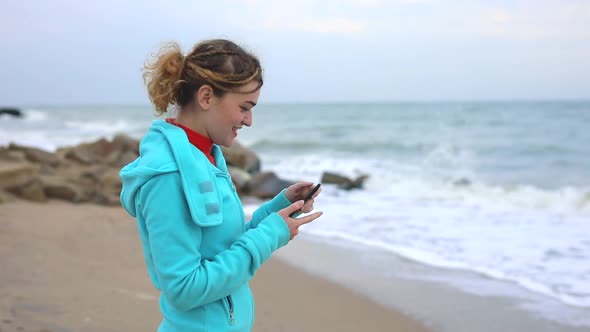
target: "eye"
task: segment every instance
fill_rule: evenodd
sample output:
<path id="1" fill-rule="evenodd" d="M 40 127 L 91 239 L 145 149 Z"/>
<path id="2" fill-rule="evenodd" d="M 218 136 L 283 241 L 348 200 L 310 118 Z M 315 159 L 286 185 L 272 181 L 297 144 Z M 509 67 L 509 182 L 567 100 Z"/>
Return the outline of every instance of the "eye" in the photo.
<path id="1" fill-rule="evenodd" d="M 241 111 L 243 112 L 247 112 L 250 110 L 248 108 L 240 106 Z"/>

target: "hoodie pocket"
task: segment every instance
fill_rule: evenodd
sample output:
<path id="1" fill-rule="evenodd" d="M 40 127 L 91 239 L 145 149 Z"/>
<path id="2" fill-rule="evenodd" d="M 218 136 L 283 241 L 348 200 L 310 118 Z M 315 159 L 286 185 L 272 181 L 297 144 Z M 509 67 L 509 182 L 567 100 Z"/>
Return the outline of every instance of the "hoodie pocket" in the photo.
<path id="1" fill-rule="evenodd" d="M 224 306 L 226 309 L 227 316 L 228 320 L 229 325 L 235 325 L 236 323 L 234 312 L 234 306 L 233 301 L 230 294 L 224 298 Z"/>

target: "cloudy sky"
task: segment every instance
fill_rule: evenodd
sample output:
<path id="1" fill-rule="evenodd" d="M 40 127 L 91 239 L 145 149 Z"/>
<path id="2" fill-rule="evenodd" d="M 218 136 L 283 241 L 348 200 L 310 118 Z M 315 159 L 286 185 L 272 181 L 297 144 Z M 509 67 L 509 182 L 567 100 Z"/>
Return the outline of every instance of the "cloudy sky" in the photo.
<path id="1" fill-rule="evenodd" d="M 207 38 L 230 38 L 251 50 L 261 58 L 265 71 L 265 86 L 260 98 L 267 102 L 317 102 L 439 100 L 542 99 L 590 99 L 590 0 L 488 0 L 390 0 L 306 0 L 302 1 L 240 0 L 191 1 L 185 0 L 157 1 L 121 0 L 81 1 L 59 0 L 1 0 L 0 5 L 0 62 L 2 77 L 0 84 L 0 105 L 104 104 L 143 104 L 148 102 L 141 77 L 141 65 L 162 41 L 176 40 L 188 51 L 196 41 Z"/>

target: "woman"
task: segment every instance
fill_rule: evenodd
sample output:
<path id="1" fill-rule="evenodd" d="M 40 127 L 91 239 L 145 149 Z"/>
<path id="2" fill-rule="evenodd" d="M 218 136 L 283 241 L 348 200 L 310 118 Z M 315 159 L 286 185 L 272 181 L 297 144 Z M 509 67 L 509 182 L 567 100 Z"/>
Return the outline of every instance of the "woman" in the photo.
<path id="1" fill-rule="evenodd" d="M 254 56 L 229 40 L 209 40 L 198 43 L 188 55 L 184 56 L 177 44 L 168 44 L 145 66 L 144 77 L 150 98 L 159 114 L 165 114 L 172 106 L 178 109 L 177 117 L 154 121 L 140 144 L 140 157 L 122 169 L 120 174 L 123 182 L 121 197 L 122 205 L 137 221 L 148 271 L 154 285 L 161 293 L 159 306 L 164 317 L 157 331 L 251 331 L 254 318 L 253 300 L 248 283 L 262 263 L 297 234 L 299 226 L 317 219 L 323 212 L 318 212 L 299 218 L 289 217 L 294 212 L 312 212 L 313 198 L 306 202 L 301 201 L 312 190 L 313 182 L 300 182 L 287 188 L 256 211 L 250 222 L 245 223 L 242 205 L 230 178 L 220 146 L 231 146 L 242 126 L 252 126 L 252 109 L 257 103 L 263 82 L 260 61 Z"/>

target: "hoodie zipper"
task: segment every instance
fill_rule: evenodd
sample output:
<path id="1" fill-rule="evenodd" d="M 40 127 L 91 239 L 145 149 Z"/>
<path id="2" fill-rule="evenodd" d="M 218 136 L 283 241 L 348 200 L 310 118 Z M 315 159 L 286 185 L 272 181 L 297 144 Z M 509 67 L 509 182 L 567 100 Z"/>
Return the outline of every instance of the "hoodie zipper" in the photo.
<path id="1" fill-rule="evenodd" d="M 229 316 L 229 324 L 231 325 L 235 325 L 236 321 L 235 319 L 234 310 L 233 301 L 230 295 L 229 294 L 226 298 L 227 304 L 228 302 Z"/>

